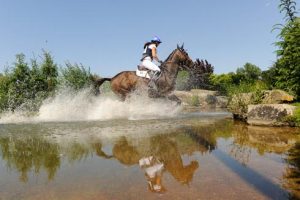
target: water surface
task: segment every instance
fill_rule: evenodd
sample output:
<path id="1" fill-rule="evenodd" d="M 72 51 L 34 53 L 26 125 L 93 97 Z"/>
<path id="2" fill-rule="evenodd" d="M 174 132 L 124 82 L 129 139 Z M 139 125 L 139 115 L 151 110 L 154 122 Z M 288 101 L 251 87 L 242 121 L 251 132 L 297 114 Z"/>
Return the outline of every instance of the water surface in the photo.
<path id="1" fill-rule="evenodd" d="M 49 123 L 15 124 L 0 124 L 0 199 L 139 199 L 284 199 L 299 198 L 300 148 L 299 130 L 291 128 L 269 128 L 248 126 L 240 123 L 235 123 L 228 117 L 228 113 L 213 113 L 193 112 L 179 115 L 178 117 L 166 119 L 130 120 L 125 119 L 101 121 Z"/>

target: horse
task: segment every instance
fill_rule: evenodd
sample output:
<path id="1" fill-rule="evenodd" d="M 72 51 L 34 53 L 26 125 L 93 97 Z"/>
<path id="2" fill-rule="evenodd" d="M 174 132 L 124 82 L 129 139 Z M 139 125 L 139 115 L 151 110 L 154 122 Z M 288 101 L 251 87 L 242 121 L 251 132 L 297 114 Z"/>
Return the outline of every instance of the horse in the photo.
<path id="1" fill-rule="evenodd" d="M 98 88 L 106 81 L 110 81 L 111 85 L 111 90 L 118 96 L 124 101 L 133 91 L 140 89 L 144 90 L 145 88 L 148 89 L 148 96 L 151 98 L 158 98 L 165 97 L 170 100 L 177 102 L 179 104 L 181 103 L 180 99 L 173 94 L 171 94 L 174 90 L 179 69 L 193 65 L 193 62 L 184 48 L 183 45 L 180 48 L 177 44 L 177 47 L 160 66 L 161 70 L 161 74 L 155 82 L 157 90 L 151 90 L 148 86 L 150 79 L 137 76 L 135 71 L 124 71 L 119 73 L 112 78 L 101 78 L 95 81 L 96 87 Z"/>

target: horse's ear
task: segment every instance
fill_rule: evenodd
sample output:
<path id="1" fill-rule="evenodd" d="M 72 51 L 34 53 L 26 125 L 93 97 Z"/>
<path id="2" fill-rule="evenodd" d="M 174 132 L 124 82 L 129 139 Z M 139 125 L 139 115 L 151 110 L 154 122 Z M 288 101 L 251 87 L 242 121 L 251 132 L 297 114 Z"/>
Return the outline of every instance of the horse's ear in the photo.
<path id="1" fill-rule="evenodd" d="M 177 43 L 177 49 L 180 49 L 179 45 Z"/>
<path id="2" fill-rule="evenodd" d="M 181 47 L 181 50 L 184 50 L 184 42 Z"/>

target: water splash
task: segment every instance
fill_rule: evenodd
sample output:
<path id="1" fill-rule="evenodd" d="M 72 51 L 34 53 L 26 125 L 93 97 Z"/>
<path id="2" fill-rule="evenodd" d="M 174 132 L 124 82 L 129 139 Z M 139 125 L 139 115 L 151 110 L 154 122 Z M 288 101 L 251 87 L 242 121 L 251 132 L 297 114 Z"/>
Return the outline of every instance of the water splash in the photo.
<path id="1" fill-rule="evenodd" d="M 33 116 L 29 116 L 25 111 L 17 111 L 13 113 L 9 112 L 2 114 L 0 119 L 0 123 L 21 123 L 44 122 L 89 121 L 120 119 L 138 120 L 141 119 L 153 119 L 165 117 L 173 117 L 177 115 L 181 109 L 181 107 L 176 105 L 172 102 L 160 99 L 151 99 L 144 95 L 137 95 L 133 94 L 130 98 L 123 102 L 121 101 L 115 96 L 111 94 L 103 95 L 97 97 L 89 94 L 89 90 L 87 89 L 77 92 L 70 92 L 70 90 L 65 88 L 57 92 L 56 96 L 45 100 L 39 110 L 40 111 Z"/>

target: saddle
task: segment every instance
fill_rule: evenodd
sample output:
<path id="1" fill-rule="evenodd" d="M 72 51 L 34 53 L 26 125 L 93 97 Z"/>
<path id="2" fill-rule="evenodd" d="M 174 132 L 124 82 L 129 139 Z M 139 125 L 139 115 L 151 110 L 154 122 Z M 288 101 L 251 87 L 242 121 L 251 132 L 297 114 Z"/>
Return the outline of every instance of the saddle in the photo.
<path id="1" fill-rule="evenodd" d="M 151 71 L 142 65 L 139 65 L 137 66 L 138 70 L 143 71 Z"/>

